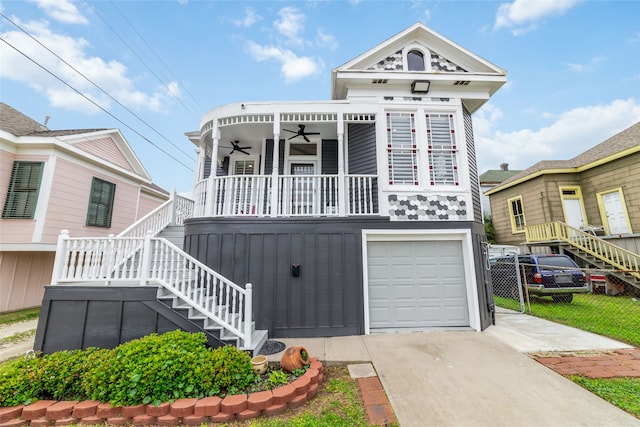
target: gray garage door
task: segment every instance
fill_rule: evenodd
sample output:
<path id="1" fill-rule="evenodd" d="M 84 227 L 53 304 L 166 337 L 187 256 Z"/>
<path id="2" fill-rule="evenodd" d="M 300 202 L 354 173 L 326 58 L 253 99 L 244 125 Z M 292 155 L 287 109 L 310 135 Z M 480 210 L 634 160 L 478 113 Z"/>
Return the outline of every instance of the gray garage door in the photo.
<path id="1" fill-rule="evenodd" d="M 469 319 L 461 241 L 404 241 L 376 242 L 367 244 L 368 262 L 369 321 L 370 329 L 388 329 L 419 328 L 439 326 L 469 326 Z"/>

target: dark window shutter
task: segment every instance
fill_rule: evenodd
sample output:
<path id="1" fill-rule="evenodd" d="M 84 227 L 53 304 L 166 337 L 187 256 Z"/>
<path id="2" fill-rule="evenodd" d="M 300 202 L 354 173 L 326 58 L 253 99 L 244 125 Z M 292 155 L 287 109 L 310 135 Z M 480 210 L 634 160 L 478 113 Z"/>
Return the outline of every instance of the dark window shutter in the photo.
<path id="1" fill-rule="evenodd" d="M 14 161 L 9 186 L 2 215 L 3 218 L 12 218 L 33 219 L 35 211 L 42 175 L 44 162 L 30 162 Z"/>

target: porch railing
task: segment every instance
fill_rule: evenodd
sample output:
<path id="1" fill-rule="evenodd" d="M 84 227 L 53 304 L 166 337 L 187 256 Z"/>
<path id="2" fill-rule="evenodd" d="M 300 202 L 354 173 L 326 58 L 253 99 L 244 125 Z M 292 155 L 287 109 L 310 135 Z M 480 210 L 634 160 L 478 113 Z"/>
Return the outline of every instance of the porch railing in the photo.
<path id="1" fill-rule="evenodd" d="M 118 234 L 118 237 L 144 237 L 150 232 L 154 235 L 156 235 L 167 226 L 172 225 L 183 225 L 185 220 L 193 215 L 194 209 L 194 201 L 185 197 L 178 195 L 173 191 L 170 199 L 137 221 L 129 227 Z"/>
<path id="2" fill-rule="evenodd" d="M 526 225 L 525 230 L 527 242 L 563 241 L 599 259 L 604 261 L 622 271 L 640 279 L 640 255 L 634 253 L 597 237 L 592 234 L 570 226 L 562 222 L 551 222 L 537 225 Z"/>
<path id="3" fill-rule="evenodd" d="M 73 238 L 69 236 L 67 231 L 63 230 L 59 237 L 51 285 L 59 285 L 84 283 L 102 285 L 120 284 L 133 285 L 159 285 L 200 313 L 241 339 L 245 348 L 251 348 L 252 329 L 252 294 L 251 283 L 243 288 L 191 257 L 165 239 L 152 237 L 150 233 L 143 237 Z"/>
<path id="4" fill-rule="evenodd" d="M 212 216 L 320 216 L 369 215 L 378 213 L 378 198 L 377 175 L 351 175 L 345 176 L 342 184 L 338 175 L 279 175 L 276 180 L 270 175 L 232 175 L 226 176 L 211 177 L 198 183 L 194 189 L 194 204 L 193 217 Z"/>

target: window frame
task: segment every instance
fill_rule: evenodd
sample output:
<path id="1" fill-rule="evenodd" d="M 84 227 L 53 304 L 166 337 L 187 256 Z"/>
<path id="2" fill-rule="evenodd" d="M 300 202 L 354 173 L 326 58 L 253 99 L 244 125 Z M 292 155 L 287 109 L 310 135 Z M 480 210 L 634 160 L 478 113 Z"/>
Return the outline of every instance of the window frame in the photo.
<path id="1" fill-rule="evenodd" d="M 403 186 L 418 187 L 420 183 L 419 153 L 416 134 L 416 112 L 412 111 L 386 111 L 386 128 L 387 148 L 386 146 L 387 157 L 388 185 L 394 188 Z M 394 117 L 406 117 L 409 119 L 409 132 L 405 135 L 398 134 L 399 138 L 393 138 L 394 129 L 392 119 Z M 404 171 L 407 175 L 411 175 L 411 180 L 405 179 L 396 179 Z M 403 139 L 410 140 L 410 143 L 402 143 Z M 401 165 L 403 159 L 406 165 Z M 398 169 L 398 174 L 393 173 Z"/>
<path id="2" fill-rule="evenodd" d="M 455 136 L 456 127 L 455 124 L 455 114 L 451 113 L 439 113 L 425 112 L 425 122 L 427 138 L 427 149 L 429 177 L 430 185 L 434 187 L 449 186 L 460 186 L 459 165 L 459 151 Z M 442 135 L 437 135 L 434 131 L 434 126 L 431 120 L 432 115 L 438 118 L 446 117 L 448 124 L 448 144 L 437 144 L 435 140 L 436 137 L 443 142 Z M 448 170 L 440 172 L 438 167 L 440 159 L 445 159 L 444 169 Z M 439 181 L 437 178 L 442 175 L 450 175 L 450 179 Z M 448 156 L 448 164 L 446 158 Z"/>
<path id="3" fill-rule="evenodd" d="M 524 208 L 523 199 L 521 195 L 507 200 L 510 221 L 511 225 L 511 229 L 513 234 L 525 233 L 526 227 L 526 220 Z M 520 213 L 514 213 L 513 208 L 513 202 L 519 202 L 520 208 Z M 518 217 L 521 217 L 521 221 L 522 225 L 521 228 L 518 228 Z"/>
<path id="4" fill-rule="evenodd" d="M 2 213 L 2 219 L 34 219 L 40 191 L 41 187 L 44 168 L 44 162 L 14 160 L 13 164 L 8 188 Z M 39 169 L 37 178 L 32 181 L 33 173 L 29 171 L 29 176 L 26 180 L 19 176 L 25 173 L 27 167 L 35 167 L 36 165 Z M 16 214 L 16 210 L 21 210 L 22 214 Z M 18 170 L 25 167 L 25 171 Z M 24 204 L 21 208 L 17 205 Z M 24 201 L 26 196 L 26 202 Z"/>
<path id="5" fill-rule="evenodd" d="M 89 201 L 85 224 L 86 226 L 106 228 L 111 228 L 115 198 L 116 184 L 93 176 L 89 197 Z M 106 187 L 111 189 L 110 194 L 107 195 L 108 200 L 106 202 L 102 200 L 102 192 L 106 184 Z M 99 212 L 101 206 L 105 206 L 106 211 L 103 216 L 105 220 L 98 221 Z M 97 194 L 98 200 L 94 201 L 96 191 L 100 192 Z M 99 184 L 102 188 L 98 188 Z"/>

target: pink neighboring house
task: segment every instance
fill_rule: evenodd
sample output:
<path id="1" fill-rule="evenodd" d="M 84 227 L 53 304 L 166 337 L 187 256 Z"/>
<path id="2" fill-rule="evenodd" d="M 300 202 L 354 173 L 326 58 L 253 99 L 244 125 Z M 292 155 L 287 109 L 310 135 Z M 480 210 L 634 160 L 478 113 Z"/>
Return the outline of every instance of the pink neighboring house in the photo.
<path id="1" fill-rule="evenodd" d="M 2 211 L 0 222 L 0 312 L 12 311 L 40 305 L 44 292 L 44 286 L 50 283 L 58 233 L 65 228 L 72 237 L 104 237 L 112 234 L 116 235 L 171 197 L 168 192 L 155 185 L 134 152 L 118 129 L 91 129 L 51 130 L 4 103 L 0 103 L 0 200 Z"/>

